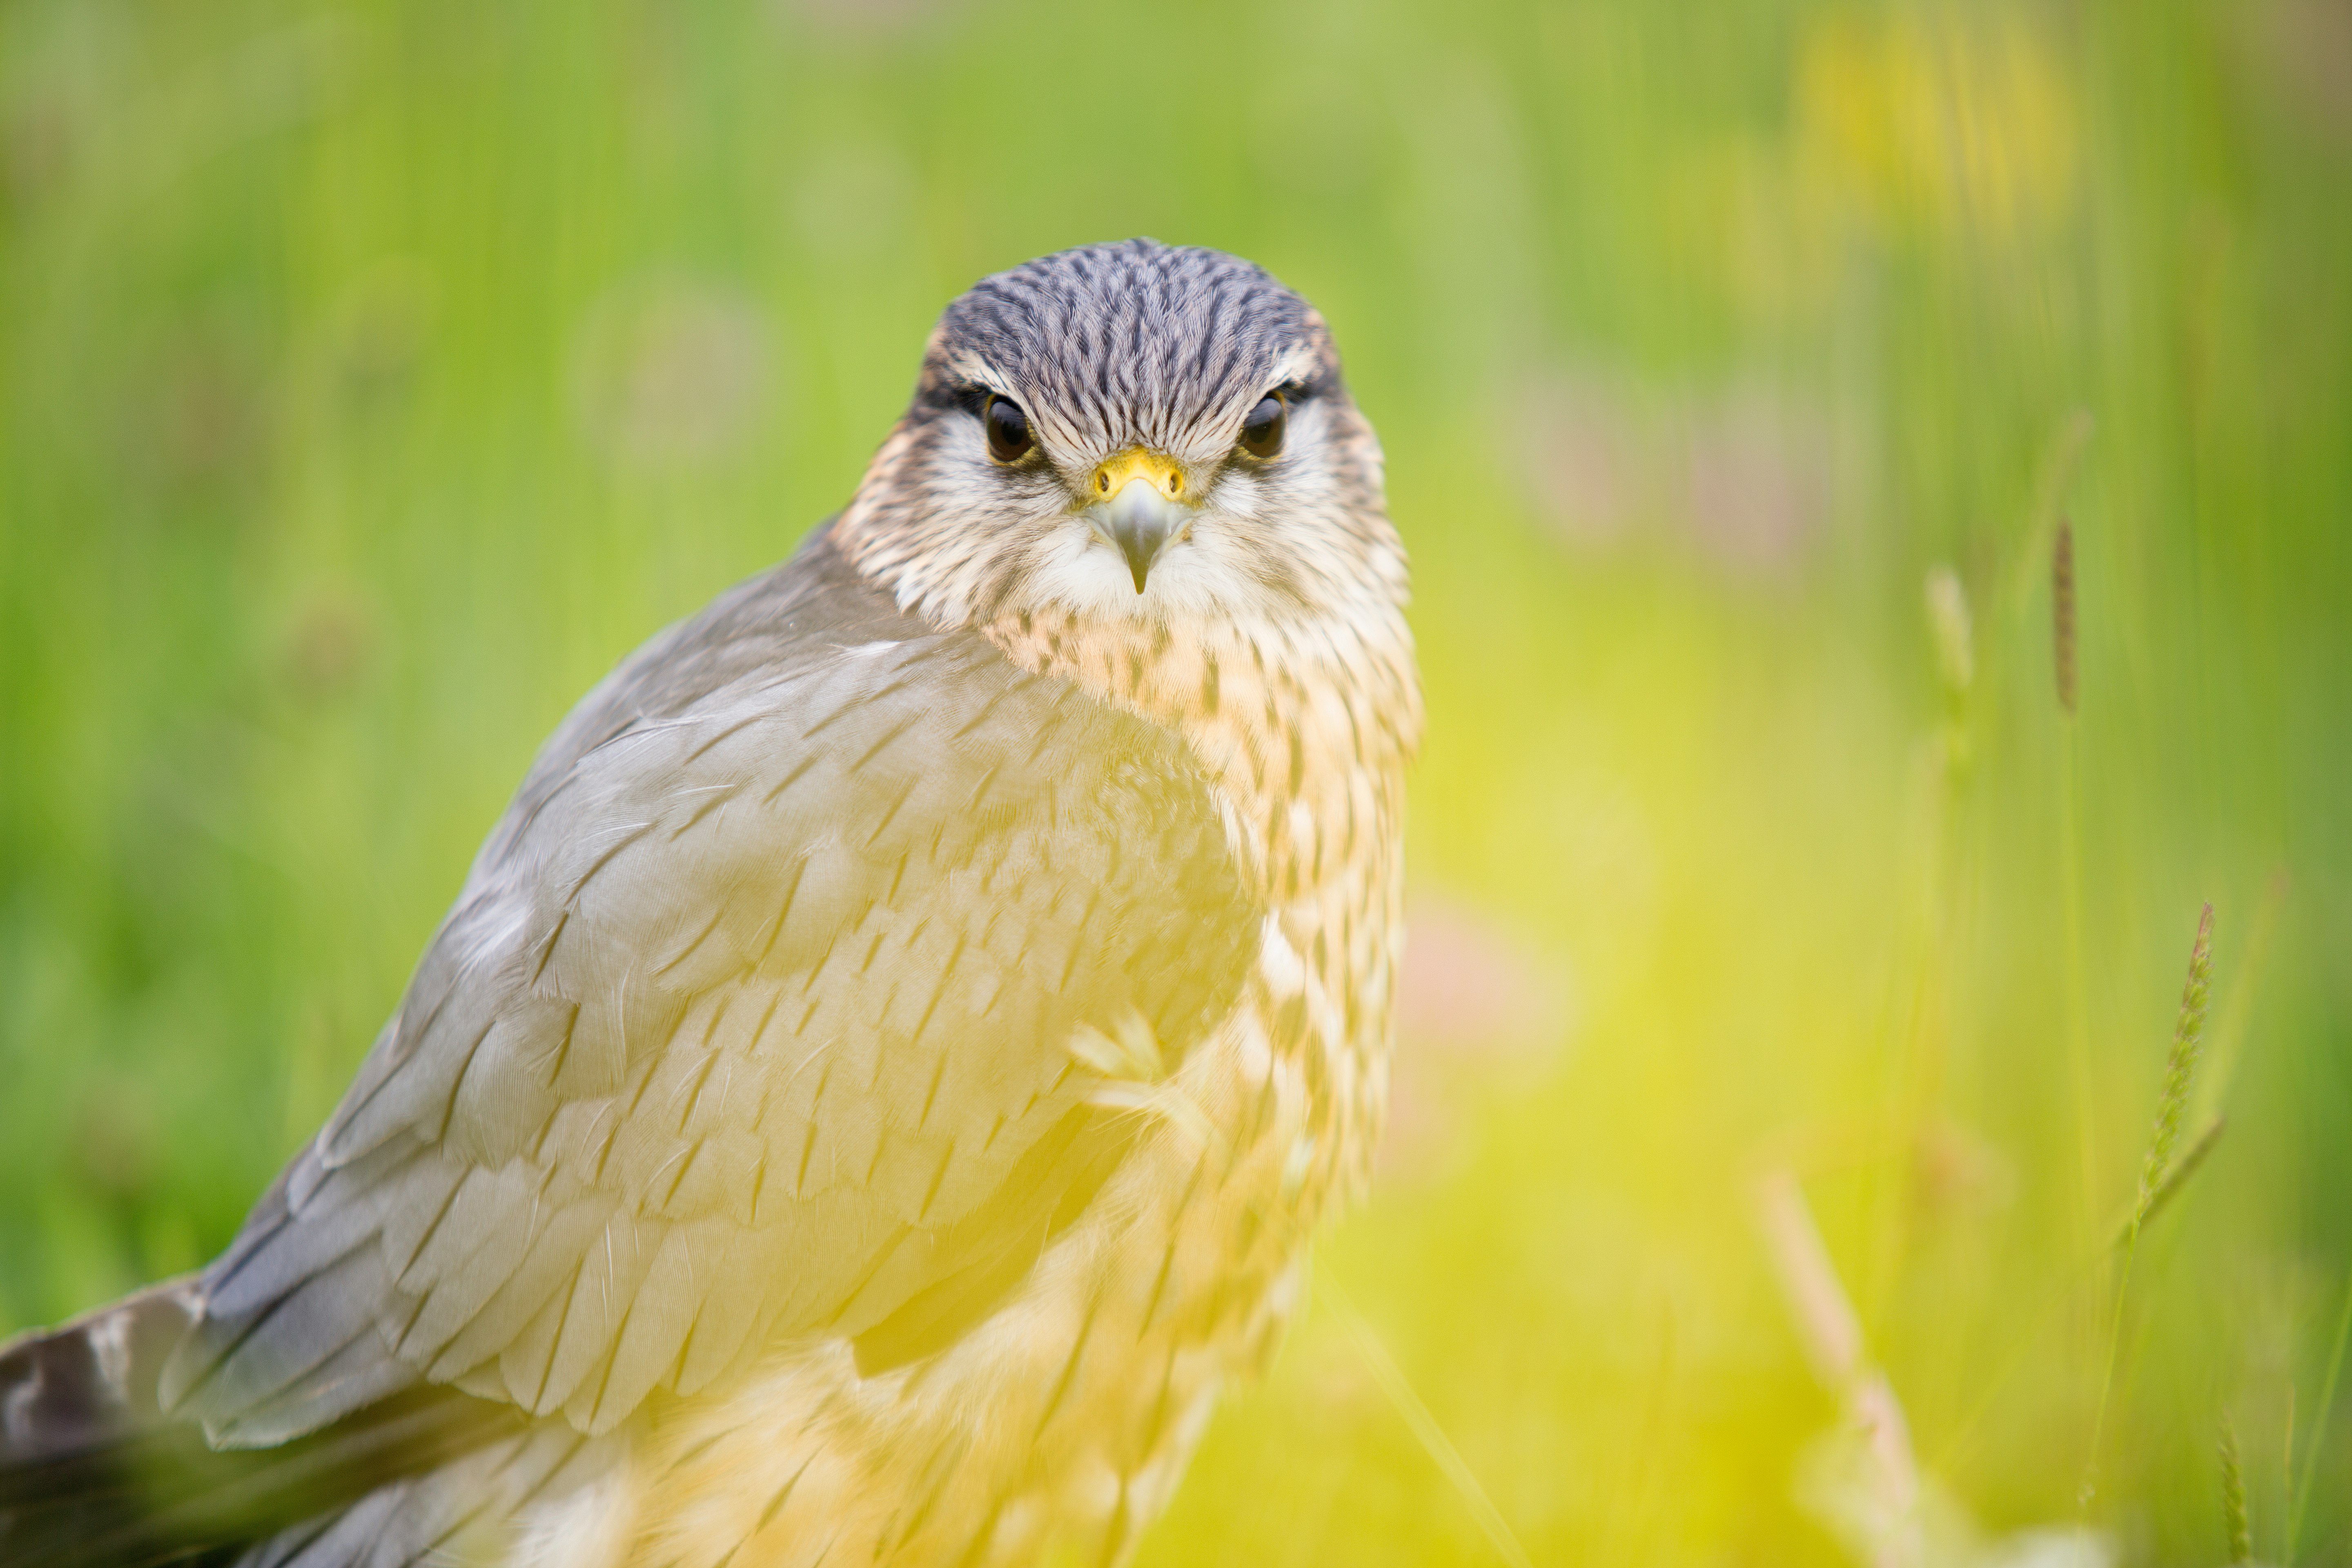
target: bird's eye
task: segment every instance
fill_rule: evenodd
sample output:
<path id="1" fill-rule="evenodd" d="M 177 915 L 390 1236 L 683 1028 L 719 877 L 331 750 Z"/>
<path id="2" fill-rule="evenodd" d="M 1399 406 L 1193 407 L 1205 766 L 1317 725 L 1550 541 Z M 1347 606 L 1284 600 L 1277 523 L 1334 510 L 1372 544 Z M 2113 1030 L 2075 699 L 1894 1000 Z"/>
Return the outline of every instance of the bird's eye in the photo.
<path id="1" fill-rule="evenodd" d="M 1018 460 L 1033 448 L 1034 439 L 1027 417 L 1020 406 L 1008 399 L 991 394 L 983 406 L 982 415 L 990 452 L 998 461 L 1009 463 Z"/>
<path id="2" fill-rule="evenodd" d="M 1280 451 L 1286 433 L 1286 405 L 1279 392 L 1263 397 L 1244 421 L 1241 432 L 1241 445 L 1245 450 L 1261 458 L 1272 458 Z"/>

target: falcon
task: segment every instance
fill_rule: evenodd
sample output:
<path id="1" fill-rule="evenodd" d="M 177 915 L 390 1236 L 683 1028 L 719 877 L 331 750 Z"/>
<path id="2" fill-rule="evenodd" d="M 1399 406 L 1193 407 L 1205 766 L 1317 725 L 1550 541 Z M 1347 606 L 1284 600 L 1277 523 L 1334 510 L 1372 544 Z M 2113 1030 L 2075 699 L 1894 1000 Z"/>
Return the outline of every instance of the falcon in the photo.
<path id="1" fill-rule="evenodd" d="M 1257 267 L 1217 252 L 1138 240 L 1055 254 L 983 280 L 949 307 L 929 341 L 914 395 L 846 506 L 789 560 L 652 640 L 587 695 L 540 752 L 340 1106 L 210 1267 L 0 1352 L 0 1558 L 13 1564 L 169 1563 L 321 1568 L 474 1562 L 525 1568 L 796 1568 L 1123 1560 L 1168 1500 L 1221 1393 L 1261 1370 L 1304 1300 L 1307 1244 L 1320 1216 L 1363 1186 L 1382 1117 L 1400 927 L 1402 780 L 1421 723 L 1402 549 L 1384 512 L 1381 455 L 1318 312 Z"/>

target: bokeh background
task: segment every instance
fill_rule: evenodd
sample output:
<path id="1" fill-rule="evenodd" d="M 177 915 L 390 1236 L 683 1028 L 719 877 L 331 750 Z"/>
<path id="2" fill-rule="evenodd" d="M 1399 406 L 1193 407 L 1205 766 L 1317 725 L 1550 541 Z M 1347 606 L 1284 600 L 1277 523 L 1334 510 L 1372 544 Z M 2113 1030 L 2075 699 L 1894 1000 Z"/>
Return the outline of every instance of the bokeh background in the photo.
<path id="1" fill-rule="evenodd" d="M 336 1098 L 539 739 L 619 655 L 793 545 L 844 500 L 903 401 L 935 313 L 974 277 L 1064 246 L 1143 232 L 1250 255 L 1319 302 L 1389 449 L 1391 509 L 1412 550 L 1430 719 L 1411 829 L 1415 922 L 1392 1130 L 1377 1196 L 1320 1250 L 1318 1303 L 1266 1385 L 1227 1407 L 1145 1563 L 1829 1563 L 1885 1557 L 1890 1473 L 1853 1430 L 1865 1363 L 1903 1418 L 1927 1562 L 2226 1562 L 2220 1440 L 2233 1431 L 2258 1558 L 2352 1562 L 2352 1389 L 2330 1398 L 2352 1263 L 2352 15 L 2345 0 L 1765 0 L 1135 6 L 780 0 L 746 4 L 11 0 L 0 5 L 0 1331 L 58 1318 L 206 1258 Z M 2200 903 L 2216 908 L 2212 1021 L 2181 1142 L 2225 1130 L 2122 1268 L 2109 1240 L 2134 1197 Z M 2051 558 L 2063 529 L 2074 553 L 2077 710 L 2060 701 Z M 1851 1302 L 1863 1361 L 1816 1371 L 1823 1283 Z M 1805 1276 L 1791 1213 L 1817 1223 L 1824 1261 Z"/>

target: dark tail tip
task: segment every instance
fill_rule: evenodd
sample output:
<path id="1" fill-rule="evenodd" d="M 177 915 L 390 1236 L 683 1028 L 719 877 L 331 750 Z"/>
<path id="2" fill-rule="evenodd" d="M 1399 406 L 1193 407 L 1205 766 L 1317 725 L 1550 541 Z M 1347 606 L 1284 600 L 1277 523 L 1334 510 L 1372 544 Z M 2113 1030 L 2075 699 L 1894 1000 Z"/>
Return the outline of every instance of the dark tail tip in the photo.
<path id="1" fill-rule="evenodd" d="M 163 1366 L 200 1312 L 200 1281 L 191 1276 L 151 1288 L 54 1331 L 26 1335 L 0 1348 L 0 1467 L 15 1468 L 89 1452 L 151 1426 L 161 1418 L 155 1394 Z"/>

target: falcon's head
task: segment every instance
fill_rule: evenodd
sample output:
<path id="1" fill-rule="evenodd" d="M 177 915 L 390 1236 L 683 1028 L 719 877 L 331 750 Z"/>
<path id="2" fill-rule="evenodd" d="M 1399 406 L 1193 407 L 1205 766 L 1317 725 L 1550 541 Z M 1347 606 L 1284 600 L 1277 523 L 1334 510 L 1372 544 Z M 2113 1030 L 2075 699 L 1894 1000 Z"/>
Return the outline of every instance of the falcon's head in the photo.
<path id="1" fill-rule="evenodd" d="M 1391 614 L 1405 595 L 1403 553 L 1384 514 L 1380 445 L 1348 395 L 1328 329 L 1312 307 L 1258 267 L 1219 252 L 1137 240 L 1059 252 L 982 280 L 949 308 L 930 340 L 913 403 L 876 458 L 838 529 L 850 556 L 908 607 L 942 625 L 985 621 L 1018 612 L 1056 610 L 1142 621 L 1198 617 L 1283 619 L 1364 609 Z"/>

